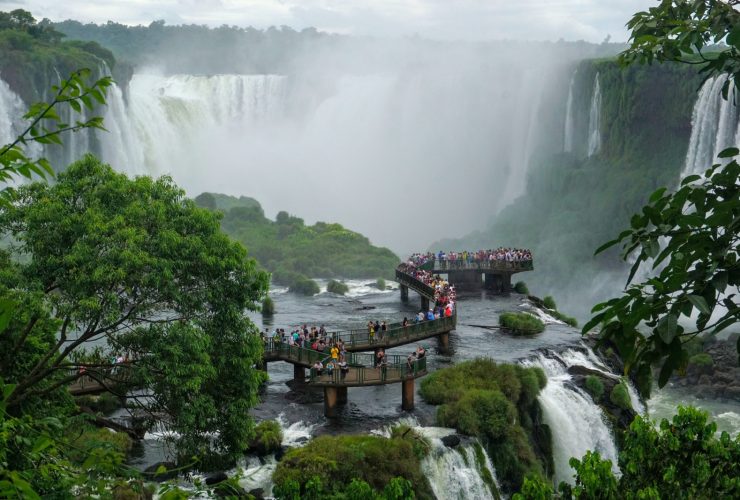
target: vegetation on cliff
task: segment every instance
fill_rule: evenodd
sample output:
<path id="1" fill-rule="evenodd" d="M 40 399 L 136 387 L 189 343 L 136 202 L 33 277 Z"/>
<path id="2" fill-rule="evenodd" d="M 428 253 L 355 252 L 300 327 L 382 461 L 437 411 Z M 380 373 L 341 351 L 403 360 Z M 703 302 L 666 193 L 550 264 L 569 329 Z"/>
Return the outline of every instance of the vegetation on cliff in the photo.
<path id="1" fill-rule="evenodd" d="M 4 81 L 27 103 L 43 99 L 51 82 L 59 83 L 59 75 L 66 76 L 82 68 L 90 68 L 99 77 L 98 71 L 105 63 L 110 71 L 116 70 L 116 62 L 112 52 L 94 42 L 63 41 L 64 35 L 56 30 L 46 22 L 38 23 L 31 13 L 20 9 L 9 12 L 0 12 L 0 73 Z M 125 67 L 114 75 L 123 80 L 127 80 Z"/>
<path id="2" fill-rule="evenodd" d="M 273 282 L 310 294 L 318 293 L 318 287 L 309 285 L 307 278 L 363 278 L 392 277 L 399 260 L 390 250 L 373 246 L 367 238 L 340 225 L 321 222 L 309 226 L 301 219 L 283 212 L 278 213 L 275 221 L 266 218 L 260 205 L 255 199 L 244 197 L 237 198 L 221 194 L 203 193 L 194 199 L 199 206 L 223 212 L 222 229 L 233 238 L 244 244 L 254 258 L 266 269 L 272 273 Z"/>
<path id="3" fill-rule="evenodd" d="M 499 315 L 499 324 L 506 330 L 516 335 L 531 335 L 543 332 L 545 328 L 544 322 L 529 313 L 506 312 Z"/>
<path id="4" fill-rule="evenodd" d="M 525 368 L 518 365 L 498 364 L 488 359 L 476 359 L 436 371 L 422 380 L 420 393 L 426 402 L 440 406 L 437 410 L 437 425 L 452 427 L 464 434 L 477 437 L 487 448 L 504 491 L 518 491 L 525 476 L 532 474 L 547 478 L 553 471 L 550 435 L 550 429 L 541 421 L 541 411 L 536 397 L 547 382 L 544 372 L 538 368 Z"/>

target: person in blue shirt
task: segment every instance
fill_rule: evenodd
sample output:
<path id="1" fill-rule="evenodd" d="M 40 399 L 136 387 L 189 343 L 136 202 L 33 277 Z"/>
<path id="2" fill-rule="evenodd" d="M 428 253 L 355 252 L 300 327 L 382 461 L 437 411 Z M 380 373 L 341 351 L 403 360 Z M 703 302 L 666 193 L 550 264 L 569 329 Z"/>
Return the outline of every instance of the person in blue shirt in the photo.
<path id="1" fill-rule="evenodd" d="M 426 316 L 427 320 L 434 320 L 434 314 L 432 309 L 429 309 Z"/>

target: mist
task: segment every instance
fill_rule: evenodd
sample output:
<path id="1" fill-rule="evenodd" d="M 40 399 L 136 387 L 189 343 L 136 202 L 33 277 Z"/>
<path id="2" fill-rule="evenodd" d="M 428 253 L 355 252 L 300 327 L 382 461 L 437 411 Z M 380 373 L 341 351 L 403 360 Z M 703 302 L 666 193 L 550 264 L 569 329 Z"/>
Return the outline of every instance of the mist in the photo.
<path id="1" fill-rule="evenodd" d="M 457 238 L 483 226 L 502 208 L 524 192 L 526 175 L 534 156 L 550 154 L 563 140 L 553 140 L 551 128 L 559 130 L 568 80 L 575 60 L 610 48 L 585 44 L 436 42 L 417 39 L 390 40 L 344 37 L 330 38 L 276 58 L 286 70 L 282 73 L 252 74 L 204 74 L 191 67 L 191 74 L 172 74 L 171 65 L 150 63 L 137 69 L 119 101 L 111 100 L 106 123 L 116 123 L 102 139 L 103 158 L 119 170 L 140 174 L 168 174 L 192 196 L 205 191 L 252 196 L 262 203 L 268 216 L 284 210 L 310 221 L 334 221 L 367 235 L 371 241 L 403 254 L 424 248 L 442 237 Z M 163 61 L 167 61 L 172 48 L 163 46 Z M 220 47 L 226 55 L 238 49 Z"/>

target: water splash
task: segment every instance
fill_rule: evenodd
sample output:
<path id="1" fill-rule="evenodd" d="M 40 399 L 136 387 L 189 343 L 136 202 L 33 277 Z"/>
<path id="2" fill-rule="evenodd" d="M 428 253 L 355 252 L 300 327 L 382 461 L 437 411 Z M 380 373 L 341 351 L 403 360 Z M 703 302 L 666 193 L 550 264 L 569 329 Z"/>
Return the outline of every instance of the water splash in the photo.
<path id="1" fill-rule="evenodd" d="M 566 108 L 566 112 L 564 128 L 564 152 L 572 152 L 574 148 L 574 120 L 573 99 L 574 101 L 573 92 L 577 69 L 573 74 L 570 80 Z"/>

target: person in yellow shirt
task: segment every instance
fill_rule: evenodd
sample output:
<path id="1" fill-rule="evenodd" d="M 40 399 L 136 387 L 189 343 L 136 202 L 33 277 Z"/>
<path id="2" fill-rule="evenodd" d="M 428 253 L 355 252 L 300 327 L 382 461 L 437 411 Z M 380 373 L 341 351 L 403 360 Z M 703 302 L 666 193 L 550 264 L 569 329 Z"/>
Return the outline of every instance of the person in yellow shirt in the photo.
<path id="1" fill-rule="evenodd" d="M 334 344 L 331 349 L 330 352 L 332 360 L 338 361 L 339 359 L 339 350 L 336 344 Z"/>

